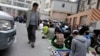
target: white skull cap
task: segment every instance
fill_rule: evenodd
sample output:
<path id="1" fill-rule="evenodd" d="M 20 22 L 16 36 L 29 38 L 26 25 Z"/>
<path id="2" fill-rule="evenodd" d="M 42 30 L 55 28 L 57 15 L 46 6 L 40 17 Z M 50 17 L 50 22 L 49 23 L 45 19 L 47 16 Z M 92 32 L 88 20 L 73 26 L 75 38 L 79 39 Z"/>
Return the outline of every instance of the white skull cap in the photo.
<path id="1" fill-rule="evenodd" d="M 73 32 L 71 33 L 80 32 L 78 30 L 73 30 Z"/>

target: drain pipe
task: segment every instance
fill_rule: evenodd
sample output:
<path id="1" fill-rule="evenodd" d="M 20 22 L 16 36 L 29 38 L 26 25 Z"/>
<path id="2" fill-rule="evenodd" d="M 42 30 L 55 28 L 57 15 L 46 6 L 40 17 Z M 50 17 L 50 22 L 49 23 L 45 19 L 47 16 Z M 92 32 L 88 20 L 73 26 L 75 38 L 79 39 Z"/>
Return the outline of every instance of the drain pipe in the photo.
<path id="1" fill-rule="evenodd" d="M 81 0 L 78 0 L 77 12 L 78 13 L 80 5 Z"/>

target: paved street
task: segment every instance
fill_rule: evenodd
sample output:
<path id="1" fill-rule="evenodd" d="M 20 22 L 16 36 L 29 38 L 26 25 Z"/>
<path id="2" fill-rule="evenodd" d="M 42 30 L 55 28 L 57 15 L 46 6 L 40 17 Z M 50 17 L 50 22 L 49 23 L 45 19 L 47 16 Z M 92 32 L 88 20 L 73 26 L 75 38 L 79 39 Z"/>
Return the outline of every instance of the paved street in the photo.
<path id="1" fill-rule="evenodd" d="M 25 26 L 25 24 L 16 23 L 17 27 L 17 33 L 15 42 L 13 44 L 8 50 L 0 51 L 0 56 L 51 56 L 48 54 L 50 54 L 47 48 L 48 48 L 50 44 L 48 44 L 48 40 L 46 39 L 41 39 L 42 34 L 41 33 L 40 31 L 37 31 L 36 37 L 37 36 L 36 44 L 34 45 L 36 45 L 35 48 L 31 48 L 31 46 L 26 42 L 28 42 L 27 37 L 27 32 Z M 87 56 L 92 56 L 90 55 L 89 55 Z"/>
<path id="2" fill-rule="evenodd" d="M 49 56 L 49 53 L 47 48 L 49 47 L 48 40 L 41 39 L 41 35 L 42 36 L 40 31 L 37 31 L 37 40 L 35 46 L 36 44 L 35 48 L 30 48 L 32 47 L 28 44 L 26 43 L 28 42 L 27 37 L 27 32 L 25 26 L 25 24 L 21 24 L 17 23 L 17 32 L 16 39 L 13 45 L 7 50 L 2 52 L 1 50 L 0 52 L 0 56 L 2 55 L 3 56 Z"/>

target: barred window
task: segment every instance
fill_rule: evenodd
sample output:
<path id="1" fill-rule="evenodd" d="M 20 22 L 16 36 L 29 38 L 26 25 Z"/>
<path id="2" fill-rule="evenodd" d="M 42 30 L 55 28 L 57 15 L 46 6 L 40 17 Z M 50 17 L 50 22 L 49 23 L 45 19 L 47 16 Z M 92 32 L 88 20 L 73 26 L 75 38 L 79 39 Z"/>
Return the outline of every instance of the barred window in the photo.
<path id="1" fill-rule="evenodd" d="M 65 4 L 62 4 L 63 9 L 65 6 Z"/>

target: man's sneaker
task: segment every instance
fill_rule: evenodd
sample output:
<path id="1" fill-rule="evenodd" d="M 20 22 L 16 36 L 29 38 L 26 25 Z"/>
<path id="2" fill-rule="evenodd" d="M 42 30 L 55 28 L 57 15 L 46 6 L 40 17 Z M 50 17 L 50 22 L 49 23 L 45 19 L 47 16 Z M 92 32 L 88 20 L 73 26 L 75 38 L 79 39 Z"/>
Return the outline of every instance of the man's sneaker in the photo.
<path id="1" fill-rule="evenodd" d="M 36 47 L 34 46 L 34 42 L 32 42 L 31 45 L 32 48 Z"/>
<path id="2" fill-rule="evenodd" d="M 32 45 L 30 46 L 33 48 L 36 46 Z"/>
<path id="3" fill-rule="evenodd" d="M 42 36 L 42 39 L 45 39 L 47 37 Z"/>

